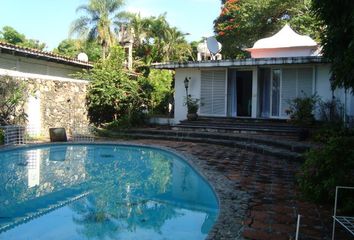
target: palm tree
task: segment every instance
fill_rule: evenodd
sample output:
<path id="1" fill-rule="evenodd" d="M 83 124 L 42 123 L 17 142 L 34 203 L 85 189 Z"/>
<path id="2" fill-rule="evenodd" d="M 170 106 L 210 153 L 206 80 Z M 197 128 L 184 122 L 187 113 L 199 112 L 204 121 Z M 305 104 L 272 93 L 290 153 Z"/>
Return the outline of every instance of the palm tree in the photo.
<path id="1" fill-rule="evenodd" d="M 123 0 L 90 0 L 89 5 L 83 5 L 79 6 L 76 10 L 77 12 L 84 11 L 87 15 L 82 16 L 73 22 L 70 32 L 70 35 L 77 34 L 82 37 L 84 37 L 88 40 L 96 40 L 102 47 L 102 58 L 105 59 L 107 55 L 108 50 L 115 42 L 115 38 L 114 31 L 112 30 L 114 19 L 117 14 L 118 9 L 120 9 L 123 5 Z"/>
<path id="2" fill-rule="evenodd" d="M 134 47 L 139 47 L 143 42 L 146 39 L 150 24 L 150 19 L 148 18 L 142 18 L 140 14 L 133 13 L 127 12 L 122 12 L 116 15 L 116 17 L 115 25 L 116 25 L 118 30 L 120 30 L 124 29 L 133 35 L 134 41 Z"/>

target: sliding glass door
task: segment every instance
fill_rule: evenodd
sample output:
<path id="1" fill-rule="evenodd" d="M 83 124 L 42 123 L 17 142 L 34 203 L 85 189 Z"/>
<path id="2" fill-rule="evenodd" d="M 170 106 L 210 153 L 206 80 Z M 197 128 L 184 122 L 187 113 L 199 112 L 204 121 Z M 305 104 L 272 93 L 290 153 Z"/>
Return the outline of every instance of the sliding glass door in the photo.
<path id="1" fill-rule="evenodd" d="M 279 117 L 280 115 L 280 91 L 281 77 L 281 73 L 280 69 L 274 69 L 272 70 L 271 83 L 271 116 L 274 117 Z"/>

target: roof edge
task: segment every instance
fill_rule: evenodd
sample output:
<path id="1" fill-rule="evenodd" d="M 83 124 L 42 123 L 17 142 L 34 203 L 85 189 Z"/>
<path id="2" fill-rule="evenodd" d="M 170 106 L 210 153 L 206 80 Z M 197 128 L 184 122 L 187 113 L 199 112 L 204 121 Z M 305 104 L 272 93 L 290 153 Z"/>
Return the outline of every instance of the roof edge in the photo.
<path id="1" fill-rule="evenodd" d="M 330 61 L 320 56 L 305 56 L 303 57 L 291 57 L 269 58 L 254 58 L 240 59 L 218 60 L 207 61 L 181 62 L 154 63 L 151 66 L 151 68 L 156 69 L 168 69 L 189 68 L 200 68 L 223 67 L 227 67 L 248 66 L 252 66 L 275 65 L 281 65 L 298 64 L 321 63 L 328 63 Z"/>
<path id="2" fill-rule="evenodd" d="M 31 58 L 38 59 L 44 58 L 45 59 L 52 62 L 58 62 L 63 64 L 79 66 L 83 67 L 92 68 L 93 64 L 90 62 L 86 62 L 60 55 L 50 52 L 29 48 L 23 47 L 8 43 L 0 41 L 0 53 L 8 53 Z"/>

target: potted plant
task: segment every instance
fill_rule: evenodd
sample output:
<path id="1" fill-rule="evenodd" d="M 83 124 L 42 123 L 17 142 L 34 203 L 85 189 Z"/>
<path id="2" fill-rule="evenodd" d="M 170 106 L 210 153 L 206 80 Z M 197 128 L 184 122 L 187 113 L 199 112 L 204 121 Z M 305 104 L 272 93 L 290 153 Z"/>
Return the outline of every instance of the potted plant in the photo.
<path id="1" fill-rule="evenodd" d="M 286 110 L 286 115 L 287 113 L 290 117 L 290 122 L 299 127 L 299 132 L 298 139 L 301 141 L 306 140 L 309 136 L 310 131 L 310 127 L 314 124 L 315 120 L 314 114 L 313 113 L 315 109 L 316 103 L 317 103 L 319 99 L 317 95 L 315 94 L 310 96 L 306 96 L 304 93 L 304 97 L 299 97 L 295 98 L 289 102 L 289 109 Z"/>
<path id="2" fill-rule="evenodd" d="M 192 95 L 188 95 L 185 99 L 184 105 L 187 106 L 187 119 L 190 120 L 197 120 L 198 116 L 197 111 L 198 113 L 199 105 L 199 99 L 194 99 L 190 96 Z"/>

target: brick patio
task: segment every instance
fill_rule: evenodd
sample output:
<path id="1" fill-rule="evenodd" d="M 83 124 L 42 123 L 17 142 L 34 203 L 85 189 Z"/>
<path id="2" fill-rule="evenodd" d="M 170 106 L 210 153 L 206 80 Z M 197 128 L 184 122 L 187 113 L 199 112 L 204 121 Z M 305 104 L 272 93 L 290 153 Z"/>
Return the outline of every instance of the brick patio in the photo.
<path id="1" fill-rule="evenodd" d="M 232 189 L 228 189 L 229 193 L 220 193 L 225 195 L 240 192 L 246 192 L 249 197 L 238 198 L 234 196 L 221 201 L 221 211 L 219 219 L 211 234 L 211 239 L 272 239 L 287 240 L 295 238 L 296 220 L 298 214 L 302 215 L 300 234 L 300 239 L 330 239 L 332 224 L 331 216 L 332 212 L 332 206 L 319 206 L 300 199 L 295 183 L 296 173 L 301 163 L 281 159 L 235 148 L 203 143 L 181 142 L 158 140 L 132 140 L 127 142 L 167 147 L 192 158 L 195 163 L 213 185 L 219 180 L 211 180 L 212 176 L 216 174 L 224 177 L 226 182 L 230 180 Z M 233 212 L 234 219 L 230 218 L 230 213 L 227 209 L 223 211 L 223 202 L 230 205 L 226 207 L 232 209 L 237 206 L 246 211 Z M 336 239 L 352 239 L 340 232 L 336 234 Z M 216 192 L 224 191 L 223 186 L 216 187 Z M 231 227 L 240 223 L 241 228 Z"/>

